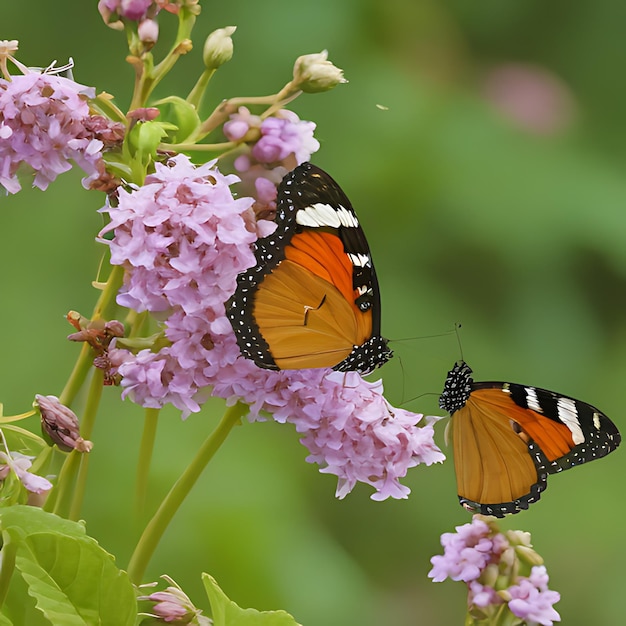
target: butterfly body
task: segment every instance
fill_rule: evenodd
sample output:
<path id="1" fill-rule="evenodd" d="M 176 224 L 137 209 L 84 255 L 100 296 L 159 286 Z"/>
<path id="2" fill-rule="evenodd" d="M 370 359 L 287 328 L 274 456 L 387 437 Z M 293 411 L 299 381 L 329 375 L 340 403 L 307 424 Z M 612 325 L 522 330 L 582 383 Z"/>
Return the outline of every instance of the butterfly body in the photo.
<path id="1" fill-rule="evenodd" d="M 276 223 L 277 227 L 273 234 L 257 241 L 255 249 L 257 265 L 239 276 L 237 289 L 227 306 L 227 314 L 233 327 L 241 353 L 261 367 L 269 369 L 295 369 L 331 367 L 337 370 L 367 373 L 388 360 L 392 354 L 380 333 L 380 300 L 378 284 L 367 241 L 351 204 L 337 183 L 324 171 L 309 163 L 304 163 L 285 176 L 278 190 Z"/>
<path id="2" fill-rule="evenodd" d="M 547 476 L 607 455 L 622 442 L 618 429 L 604 413 L 587 403 L 540 388 L 504 382 L 474 382 L 470 375 L 472 371 L 466 363 L 460 362 L 449 372 L 439 405 L 451 414 L 452 441 L 460 504 L 471 511 L 499 517 L 525 509 L 540 498 L 540 494 L 547 488 Z"/>

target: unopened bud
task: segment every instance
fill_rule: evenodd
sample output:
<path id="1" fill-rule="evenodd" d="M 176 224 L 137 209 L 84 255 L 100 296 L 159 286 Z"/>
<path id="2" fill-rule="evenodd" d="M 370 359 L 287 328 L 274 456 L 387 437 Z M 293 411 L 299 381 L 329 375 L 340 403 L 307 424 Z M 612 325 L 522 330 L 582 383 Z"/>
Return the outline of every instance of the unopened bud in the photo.
<path id="1" fill-rule="evenodd" d="M 293 73 L 293 86 L 302 91 L 308 93 L 313 93 L 327 91 L 339 84 L 348 82 L 343 75 L 343 71 L 335 66 L 332 62 L 328 61 L 328 52 L 325 50 L 320 53 L 305 55 L 299 57 L 295 63 Z"/>
<path id="2" fill-rule="evenodd" d="M 231 59 L 233 55 L 233 42 L 231 36 L 236 30 L 235 25 L 215 30 L 206 39 L 203 50 L 203 62 L 208 70 L 216 69 Z"/>
<path id="3" fill-rule="evenodd" d="M 143 19 L 138 26 L 138 35 L 141 42 L 149 45 L 153 45 L 157 42 L 159 33 L 159 26 L 157 21 L 153 19 Z"/>
<path id="4" fill-rule="evenodd" d="M 94 445 L 80 437 L 78 418 L 72 410 L 60 403 L 57 397 L 51 395 L 45 396 L 37 394 L 35 404 L 39 408 L 43 433 L 62 450 L 68 452 L 75 449 L 81 452 L 89 452 Z"/>

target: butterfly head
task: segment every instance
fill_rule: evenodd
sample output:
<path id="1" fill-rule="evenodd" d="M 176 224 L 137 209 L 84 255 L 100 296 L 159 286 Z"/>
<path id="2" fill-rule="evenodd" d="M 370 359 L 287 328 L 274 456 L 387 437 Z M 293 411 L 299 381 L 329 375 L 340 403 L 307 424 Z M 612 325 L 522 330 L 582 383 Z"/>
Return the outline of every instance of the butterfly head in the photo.
<path id="1" fill-rule="evenodd" d="M 471 376 L 472 370 L 464 361 L 458 361 L 448 373 L 444 386 L 444 388 L 439 400 L 439 407 L 451 414 L 464 407 L 471 391 L 473 380 Z"/>

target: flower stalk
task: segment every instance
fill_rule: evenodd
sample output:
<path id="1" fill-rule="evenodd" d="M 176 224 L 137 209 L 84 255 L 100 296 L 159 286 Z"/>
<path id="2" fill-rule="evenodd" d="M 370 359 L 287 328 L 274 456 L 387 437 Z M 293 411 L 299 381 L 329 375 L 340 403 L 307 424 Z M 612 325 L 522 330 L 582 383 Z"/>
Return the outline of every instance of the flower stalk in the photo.
<path id="1" fill-rule="evenodd" d="M 146 527 L 131 557 L 127 570 L 131 580 L 136 584 L 140 583 L 146 568 L 163 534 L 177 511 L 195 484 L 203 471 L 225 440 L 232 429 L 250 409 L 245 405 L 238 403 L 227 409 L 218 425 L 202 445 L 186 469 L 173 486 Z"/>

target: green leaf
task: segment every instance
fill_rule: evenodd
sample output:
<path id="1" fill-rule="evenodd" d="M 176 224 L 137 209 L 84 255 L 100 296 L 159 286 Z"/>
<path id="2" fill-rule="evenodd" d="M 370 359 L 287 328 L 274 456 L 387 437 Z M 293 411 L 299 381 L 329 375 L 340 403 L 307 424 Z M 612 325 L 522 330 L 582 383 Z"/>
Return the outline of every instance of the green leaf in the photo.
<path id="1" fill-rule="evenodd" d="M 182 143 L 200 126 L 201 122 L 195 106 L 194 106 L 182 98 L 175 96 L 171 96 L 158 101 L 156 105 L 167 104 L 171 105 L 172 113 L 178 132 L 172 135 L 171 139 L 172 143 Z"/>
<path id="2" fill-rule="evenodd" d="M 254 609 L 242 609 L 225 595 L 213 577 L 205 573 L 201 577 L 210 602 L 214 626 L 300 626 L 291 615 L 284 611 L 265 611 L 261 612 Z"/>
<path id="3" fill-rule="evenodd" d="M 20 622 L 31 624 L 62 624 L 66 626 L 93 624 L 116 626 L 130 626 L 135 623 L 137 612 L 135 591 L 126 573 L 117 568 L 111 555 L 102 549 L 95 540 L 86 535 L 84 525 L 60 518 L 35 507 L 14 506 L 0 512 L 0 526 L 4 540 L 3 553 L 8 550 L 15 551 L 15 563 L 3 612 L 6 616 L 17 616 L 19 609 L 16 604 L 33 602 L 42 620 Z M 11 572 L 2 571 L 1 579 L 5 579 Z"/>

